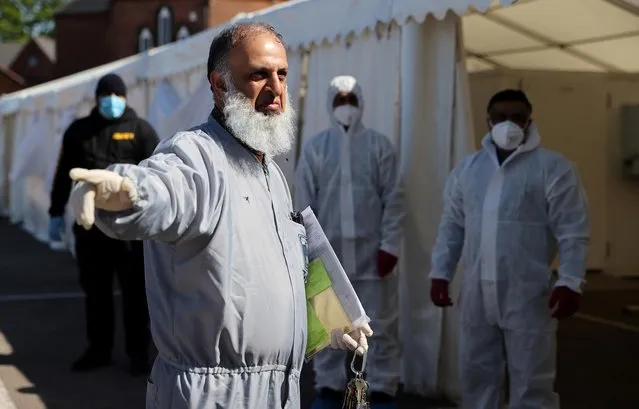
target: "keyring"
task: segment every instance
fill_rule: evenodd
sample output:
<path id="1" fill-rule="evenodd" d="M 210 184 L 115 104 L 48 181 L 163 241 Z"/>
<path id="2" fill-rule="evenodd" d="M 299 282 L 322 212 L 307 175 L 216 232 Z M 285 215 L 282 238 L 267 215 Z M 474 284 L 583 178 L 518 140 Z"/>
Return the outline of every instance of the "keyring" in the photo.
<path id="1" fill-rule="evenodd" d="M 361 367 L 359 371 L 355 369 L 355 361 L 357 357 L 356 353 L 354 354 L 350 365 L 351 370 L 355 375 L 357 378 L 361 378 L 363 375 L 365 370 L 367 358 L 367 350 L 365 350 L 362 356 L 362 363 Z"/>

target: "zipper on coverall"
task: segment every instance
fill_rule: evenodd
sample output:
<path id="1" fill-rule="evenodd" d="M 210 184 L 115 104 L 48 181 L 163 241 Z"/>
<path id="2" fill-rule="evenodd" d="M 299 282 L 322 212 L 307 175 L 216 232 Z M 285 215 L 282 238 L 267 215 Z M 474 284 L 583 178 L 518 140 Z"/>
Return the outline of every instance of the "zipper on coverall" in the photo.
<path id="1" fill-rule="evenodd" d="M 289 262 L 286 256 L 287 253 L 285 244 L 280 233 L 280 227 L 278 223 L 277 215 L 273 200 L 269 182 L 269 173 L 267 164 L 264 157 L 261 164 L 264 173 L 267 189 L 269 193 L 271 201 L 271 206 L 278 236 L 282 249 L 285 262 L 287 266 L 290 286 L 294 305 L 292 317 L 293 327 L 293 339 L 291 351 L 286 367 L 284 391 L 282 402 L 282 408 L 284 408 L 289 399 L 290 387 L 290 379 L 293 362 L 293 358 L 295 353 L 296 326 L 295 311 L 297 303 L 295 297 L 295 291 L 293 281 L 291 275 L 291 266 L 289 266 Z"/>

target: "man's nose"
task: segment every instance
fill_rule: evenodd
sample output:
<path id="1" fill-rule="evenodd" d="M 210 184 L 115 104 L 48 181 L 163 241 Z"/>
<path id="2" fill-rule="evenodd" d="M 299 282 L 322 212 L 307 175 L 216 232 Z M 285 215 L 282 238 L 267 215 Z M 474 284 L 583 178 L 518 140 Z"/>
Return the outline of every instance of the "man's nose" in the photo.
<path id="1" fill-rule="evenodd" d="M 284 85 L 279 76 L 277 73 L 272 73 L 274 74 L 269 77 L 269 80 L 267 84 L 268 88 L 270 89 L 274 96 L 278 97 L 282 95 L 284 89 Z"/>

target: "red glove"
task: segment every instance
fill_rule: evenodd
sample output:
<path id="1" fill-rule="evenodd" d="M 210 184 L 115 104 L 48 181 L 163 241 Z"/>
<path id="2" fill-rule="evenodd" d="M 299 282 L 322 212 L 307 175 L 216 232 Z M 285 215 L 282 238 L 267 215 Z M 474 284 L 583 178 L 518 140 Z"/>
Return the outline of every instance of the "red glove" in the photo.
<path id="1" fill-rule="evenodd" d="M 554 289 L 549 299 L 548 306 L 552 311 L 552 317 L 561 320 L 571 317 L 579 310 L 581 295 L 565 286 L 559 286 Z"/>
<path id="2" fill-rule="evenodd" d="M 398 259 L 393 255 L 382 250 L 379 249 L 377 257 L 377 267 L 378 275 L 382 278 L 384 278 L 392 272 L 397 263 Z"/>
<path id="3" fill-rule="evenodd" d="M 431 279 L 431 288 L 430 293 L 431 299 L 434 304 L 439 307 L 445 307 L 453 305 L 451 300 L 449 296 L 449 289 L 448 291 L 449 283 L 447 280 L 439 279 Z"/>

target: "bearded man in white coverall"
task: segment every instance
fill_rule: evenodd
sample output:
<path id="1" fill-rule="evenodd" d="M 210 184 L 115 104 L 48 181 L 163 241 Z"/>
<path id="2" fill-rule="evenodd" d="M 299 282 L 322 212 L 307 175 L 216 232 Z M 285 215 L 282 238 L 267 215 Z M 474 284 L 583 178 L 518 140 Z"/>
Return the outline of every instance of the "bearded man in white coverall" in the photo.
<path id="1" fill-rule="evenodd" d="M 371 390 L 372 409 L 390 409 L 395 407 L 395 395 L 399 381 L 400 351 L 397 335 L 398 326 L 397 276 L 393 273 L 399 251 L 402 234 L 401 224 L 404 215 L 395 148 L 386 136 L 364 126 L 361 121 L 363 103 L 362 88 L 352 76 L 340 76 L 333 79 L 329 85 L 327 107 L 330 114 L 332 126 L 309 139 L 304 148 L 296 171 L 295 202 L 299 209 L 311 206 L 351 281 L 376 331 L 371 341 L 367 361 L 367 376 Z M 318 394 L 313 409 L 341 409 L 341 396 L 347 381 L 344 362 L 346 358 L 346 352 L 325 350 L 316 355 L 314 361 Z"/>
<path id="2" fill-rule="evenodd" d="M 462 160 L 449 176 L 445 191 L 445 204 L 438 235 L 432 256 L 431 297 L 435 304 L 442 307 L 452 305 L 448 291 L 448 283 L 453 278 L 458 260 L 462 258 L 464 276 L 459 303 L 461 318 L 459 349 L 462 403 L 463 409 L 500 409 L 506 364 L 509 376 L 509 409 L 559 409 L 559 399 L 554 390 L 557 320 L 568 318 L 577 312 L 584 278 L 589 234 L 589 223 L 586 197 L 575 167 L 561 154 L 540 147 L 540 136 L 531 118 L 532 106 L 523 92 L 518 90 L 504 90 L 494 95 L 487 106 L 489 131 L 485 136 L 480 150 Z M 553 279 L 551 265 L 559 249 L 558 280 Z"/>
<path id="3" fill-rule="evenodd" d="M 300 407 L 299 377 L 304 358 L 307 329 L 303 271 L 306 261 L 303 253 L 304 227 L 292 220 L 292 203 L 285 179 L 272 157 L 289 149 L 294 135 L 295 113 L 288 103 L 286 80 L 288 72 L 287 57 L 281 35 L 267 24 L 250 23 L 235 25 L 221 32 L 212 42 L 208 62 L 208 75 L 216 107 L 207 122 L 162 141 L 151 157 L 137 165 L 112 165 L 106 170 L 73 169 L 70 177 L 80 182 L 73 189 L 71 200 L 78 222 L 87 229 L 94 223 L 110 237 L 127 240 L 144 240 L 146 279 L 152 334 L 159 353 L 147 384 L 147 409 L 215 409 L 220 408 L 275 409 Z M 367 325 L 348 334 L 333 334 L 334 347 L 356 349 L 361 353 L 367 348 L 366 336 L 372 333 Z"/>

